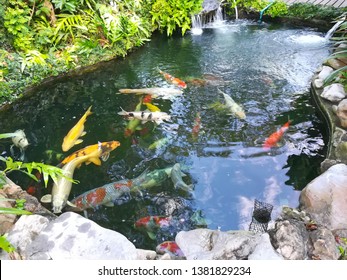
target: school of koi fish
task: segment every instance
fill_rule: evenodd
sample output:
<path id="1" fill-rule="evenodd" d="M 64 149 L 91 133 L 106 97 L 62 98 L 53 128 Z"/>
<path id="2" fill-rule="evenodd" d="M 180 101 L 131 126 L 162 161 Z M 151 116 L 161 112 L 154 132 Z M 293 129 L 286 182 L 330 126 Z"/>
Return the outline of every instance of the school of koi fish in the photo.
<path id="1" fill-rule="evenodd" d="M 146 170 L 136 178 L 118 180 L 90 190 L 81 194 L 69 201 L 70 194 L 73 182 L 73 175 L 76 168 L 80 168 L 84 162 L 87 166 L 90 162 L 100 167 L 103 161 L 107 161 L 111 152 L 121 145 L 118 140 L 104 142 L 99 142 L 80 149 L 63 158 L 57 166 L 63 169 L 63 176 L 57 179 L 53 185 L 51 193 L 41 197 L 41 202 L 51 204 L 53 213 L 60 214 L 63 210 L 78 211 L 84 211 L 87 218 L 87 209 L 96 209 L 103 206 L 111 207 L 130 200 L 145 191 L 161 185 L 167 180 L 171 180 L 175 189 L 192 194 L 195 187 L 184 182 L 183 177 L 187 175 L 183 173 L 180 162 L 162 169 L 150 171 Z M 159 108 L 153 101 L 158 98 L 171 100 L 177 96 L 183 94 L 183 90 L 187 88 L 187 83 L 157 68 L 159 72 L 167 82 L 178 88 L 155 88 L 119 89 L 119 94 L 133 94 L 140 95 L 140 100 L 136 107 L 128 111 L 121 108 L 118 114 L 124 117 L 128 121 L 124 131 L 124 137 L 131 137 L 135 132 L 143 130 L 142 124 L 149 122 L 159 125 L 172 119 L 170 115 Z M 134 222 L 134 228 L 142 232 L 151 239 L 155 241 L 157 232 L 167 227 L 179 224 L 183 222 L 172 216 L 158 216 L 149 215 L 140 218 Z M 86 134 L 85 127 L 88 117 L 93 114 L 91 105 L 80 119 L 68 132 L 64 138 L 61 147 L 63 152 L 67 152 L 84 141 L 80 138 Z M 246 119 L 246 114 L 243 108 L 234 101 L 232 97 L 218 89 L 222 95 L 224 103 L 218 101 L 214 107 L 225 111 L 225 115 L 232 115 L 242 120 Z M 0 134 L 0 139 L 11 138 L 14 146 L 22 152 L 20 158 L 24 158 L 24 152 L 29 143 L 23 130 L 18 130 L 13 133 L 6 133 Z M 292 120 L 288 120 L 283 126 L 269 136 L 263 143 L 262 147 L 267 150 L 277 146 L 290 126 Z M 168 240 L 156 246 L 157 251 L 179 258 L 184 257 L 182 252 L 174 241 Z M 192 140 L 197 140 L 203 126 L 200 112 L 197 112 L 191 131 Z M 164 138 L 156 141 L 150 145 L 147 149 L 155 149 L 167 143 L 168 139 Z M 31 186 L 26 190 L 30 193 L 35 194 Z M 142 110 L 145 105 L 146 109 Z"/>

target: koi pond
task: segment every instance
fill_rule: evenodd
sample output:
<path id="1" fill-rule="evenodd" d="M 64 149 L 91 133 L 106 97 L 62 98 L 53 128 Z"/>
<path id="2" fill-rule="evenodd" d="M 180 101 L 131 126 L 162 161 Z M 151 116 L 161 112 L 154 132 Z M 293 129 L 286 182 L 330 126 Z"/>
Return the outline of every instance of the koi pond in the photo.
<path id="1" fill-rule="evenodd" d="M 189 192 L 175 188 L 171 178 L 158 186 L 141 189 L 136 193 L 116 201 L 113 207 L 102 206 L 88 210 L 88 218 L 105 227 L 122 233 L 139 248 L 154 249 L 156 245 L 165 240 L 173 240 L 178 230 L 189 230 L 198 227 L 226 230 L 247 229 L 252 221 L 252 212 L 255 199 L 273 204 L 272 220 L 276 217 L 282 205 L 297 206 L 300 190 L 319 174 L 319 168 L 324 156 L 324 128 L 310 99 L 309 86 L 314 72 L 329 54 L 329 46 L 324 34 L 313 29 L 301 29 L 271 24 L 258 24 L 251 21 L 230 21 L 204 28 L 201 35 L 188 34 L 171 38 L 157 34 L 144 46 L 122 59 L 117 59 L 103 64 L 98 68 L 82 75 L 60 79 L 41 86 L 33 93 L 1 111 L 0 116 L 1 133 L 24 129 L 30 144 L 25 153 L 25 162 L 33 161 L 56 165 L 65 157 L 86 146 L 113 140 L 119 141 L 121 145 L 110 153 L 110 157 L 99 166 L 94 164 L 84 165 L 74 171 L 74 178 L 80 182 L 72 186 L 69 201 L 87 191 L 119 180 L 136 178 L 142 174 L 179 163 L 184 174 L 183 181 L 188 185 L 192 185 L 193 191 Z M 155 87 L 178 88 L 166 81 L 158 68 L 186 82 L 188 88 L 182 89 L 183 93 L 171 99 L 153 98 L 151 103 L 171 116 L 171 120 L 156 124 L 151 121 L 138 125 L 134 131 L 125 131 L 129 121 L 118 112 L 133 111 L 145 95 L 119 94 L 121 88 L 150 88 Z M 177 220 L 166 230 L 158 230 L 154 238 L 134 228 L 134 223 L 140 218 L 153 215 L 170 216 Z M 86 120 L 83 141 L 66 152 L 62 151 L 63 138 L 91 106 L 92 113 Z M 219 105 L 225 101 L 221 91 L 232 97 L 244 110 L 247 118 L 241 119 L 221 109 Z M 291 124 L 276 146 L 269 149 L 263 149 L 263 142 L 289 120 Z M 8 176 L 24 189 L 35 186 L 35 182 L 27 176 L 13 172 Z M 11 156 L 10 142 L 2 138 L 0 145 L 2 156 Z M 51 183 L 46 190 L 42 185 L 32 192 L 39 198 L 51 192 Z"/>

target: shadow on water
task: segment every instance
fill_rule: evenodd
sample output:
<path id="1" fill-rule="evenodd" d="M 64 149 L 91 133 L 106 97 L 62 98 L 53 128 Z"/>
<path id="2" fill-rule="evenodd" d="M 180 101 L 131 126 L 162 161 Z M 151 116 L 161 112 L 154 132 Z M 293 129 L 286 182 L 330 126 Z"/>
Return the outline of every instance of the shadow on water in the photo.
<path id="1" fill-rule="evenodd" d="M 321 123 L 310 101 L 309 88 L 310 80 L 315 70 L 329 53 L 327 43 L 323 40 L 324 35 L 311 29 L 299 29 L 270 25 L 257 25 L 248 21 L 226 22 L 217 28 L 206 28 L 200 36 L 189 34 L 183 37 L 168 38 L 157 35 L 145 46 L 125 58 L 108 62 L 92 72 L 76 77 L 64 78 L 36 89 L 34 93 L 17 102 L 0 112 L 1 133 L 24 129 L 31 144 L 26 153 L 26 160 L 58 164 L 57 154 L 63 157 L 82 147 L 104 141 L 118 140 L 122 143 L 101 166 L 84 165 L 75 172 L 75 178 L 81 182 L 72 188 L 70 199 L 86 191 L 120 179 L 138 177 L 143 171 L 163 168 L 178 162 L 184 167 L 184 181 L 195 186 L 193 195 L 179 192 L 174 188 L 171 179 L 158 187 L 146 191 L 123 204 L 89 211 L 89 218 L 103 226 L 123 233 L 138 247 L 151 248 L 160 241 L 173 238 L 178 230 L 187 230 L 199 226 L 196 219 L 200 210 L 209 228 L 234 229 L 247 229 L 251 219 L 251 212 L 255 198 L 274 205 L 274 216 L 282 204 L 296 206 L 300 190 L 311 180 L 319 174 L 319 165 L 324 155 L 324 146 Z M 128 121 L 118 114 L 121 107 L 129 111 L 134 110 L 139 101 L 140 96 L 116 94 L 122 88 L 171 87 L 158 71 L 158 67 L 167 72 L 186 81 L 188 85 L 183 94 L 172 100 L 154 99 L 153 103 L 163 111 L 171 114 L 171 121 L 156 126 L 149 122 L 144 125 L 130 137 L 125 137 L 123 132 Z M 133 224 L 138 218 L 150 215 L 172 215 L 177 221 L 172 228 L 158 232 L 156 240 L 152 240 L 145 234 L 134 229 Z M 79 119 L 91 104 L 93 114 L 86 120 L 84 142 L 64 154 L 61 149 L 62 140 L 69 130 Z M 245 109 L 247 118 L 242 120 L 210 106 L 224 100 L 218 89 L 230 96 Z M 277 147 L 267 150 L 262 149 L 262 144 L 267 137 L 285 123 L 289 118 L 292 123 Z M 29 186 L 30 180 L 13 173 L 9 177 L 25 189 Z M 1 140 L 2 155 L 10 155 L 9 147 L 11 143 Z M 194 123 L 198 114 L 202 123 L 198 133 L 192 134 Z M 160 139 L 166 139 L 161 147 L 151 149 L 151 144 Z M 317 40 L 306 40 L 308 36 Z"/>

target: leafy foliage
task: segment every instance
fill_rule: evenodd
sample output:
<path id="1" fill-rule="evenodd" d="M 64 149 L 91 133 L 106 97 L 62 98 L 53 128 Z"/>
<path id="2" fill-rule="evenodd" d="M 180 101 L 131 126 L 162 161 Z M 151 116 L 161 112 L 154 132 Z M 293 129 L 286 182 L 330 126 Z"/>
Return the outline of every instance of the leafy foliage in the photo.
<path id="1" fill-rule="evenodd" d="M 35 170 L 43 174 L 44 183 L 46 188 L 50 177 L 56 184 L 59 177 L 64 177 L 76 184 L 76 181 L 68 177 L 64 176 L 62 169 L 58 168 L 58 167 L 35 162 L 29 163 L 25 163 L 18 161 L 13 161 L 13 159 L 9 157 L 5 159 L 4 157 L 0 156 L 1 161 L 5 162 L 6 166 L 4 170 L 0 172 L 0 179 L 2 176 L 2 181 L 4 181 L 4 174 L 13 171 L 19 171 L 24 173 L 34 180 L 37 181 L 36 177 L 33 173 Z"/>
<path id="2" fill-rule="evenodd" d="M 347 60 L 347 50 L 345 42 L 347 41 L 347 18 L 346 20 L 347 13 L 345 13 L 336 19 L 336 22 L 341 21 L 340 25 L 334 33 L 332 38 L 331 39 L 332 41 L 336 41 L 336 44 L 339 46 L 338 50 L 333 53 L 328 59 L 341 59 L 345 61 Z M 340 83 L 347 89 L 347 65 L 346 65 L 332 72 L 324 81 L 325 85 L 335 82 L 339 82 Z"/>
<path id="3" fill-rule="evenodd" d="M 232 7 L 237 6 L 242 9 L 246 11 L 253 12 L 259 12 L 268 6 L 271 2 L 272 1 L 260 0 L 228 0 L 229 3 L 231 3 Z M 274 3 L 266 10 L 266 14 L 271 16 L 272 17 L 277 17 L 286 15 L 288 12 L 287 4 L 285 2 L 281 1 L 274 1 Z"/>
<path id="4" fill-rule="evenodd" d="M 309 3 L 293 3 L 295 4 L 289 6 L 288 11 L 288 16 L 299 17 L 297 18 L 308 19 L 313 19 L 330 20 L 339 16 L 340 16 L 343 11 L 346 11 L 346 8 L 335 8 L 331 6 L 316 5 Z"/>
<path id="5" fill-rule="evenodd" d="M 2 235 L 1 237 L 0 235 L 0 248 L 7 252 L 8 253 L 14 252 L 15 250 L 15 249 L 11 243 L 7 240 L 7 236 L 6 235 Z"/>
<path id="6" fill-rule="evenodd" d="M 171 36 L 178 26 L 181 30 L 183 36 L 187 30 L 190 29 L 191 23 L 191 16 L 198 13 L 202 10 L 202 0 L 195 1 L 189 0 L 180 0 L 176 1 L 172 0 L 156 0 L 153 5 L 151 10 L 152 20 L 152 24 L 154 28 L 158 28 L 160 31 L 164 31 L 166 29 L 167 36 Z"/>

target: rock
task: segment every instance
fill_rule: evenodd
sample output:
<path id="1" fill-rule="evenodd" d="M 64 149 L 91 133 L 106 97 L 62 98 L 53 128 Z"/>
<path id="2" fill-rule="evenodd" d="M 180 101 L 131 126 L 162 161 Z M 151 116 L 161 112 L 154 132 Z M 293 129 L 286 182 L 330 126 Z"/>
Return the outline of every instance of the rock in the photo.
<path id="1" fill-rule="evenodd" d="M 258 234 L 246 231 L 232 231 L 224 232 L 216 230 L 204 229 L 197 229 L 189 231 L 182 231 L 177 234 L 175 240 L 188 260 L 213 260 L 246 259 L 254 250 L 260 239 L 260 234 Z"/>
<path id="2" fill-rule="evenodd" d="M 268 233 L 264 233 L 261 237 L 253 252 L 248 256 L 248 260 L 283 260 L 284 258 L 276 252 L 272 245 L 270 241 L 269 235 Z"/>
<path id="3" fill-rule="evenodd" d="M 15 247 L 18 254 L 24 257 L 26 248 L 40 233 L 44 228 L 48 225 L 49 221 L 48 219 L 42 216 L 38 215 L 22 215 L 19 219 L 15 224 L 13 228 L 9 233 L 7 238 L 10 243 Z M 0 259 L 6 259 L 6 255 L 0 255 Z"/>
<path id="4" fill-rule="evenodd" d="M 24 210 L 32 212 L 34 214 L 39 214 L 44 216 L 51 220 L 54 220 L 57 216 L 48 210 L 40 204 L 36 197 L 32 196 L 25 191 L 21 189 L 21 187 L 12 182 L 9 178 L 6 178 L 7 184 L 3 186 L 3 191 L 4 191 L 8 198 L 15 199 L 25 199 L 24 208 Z"/>
<path id="5" fill-rule="evenodd" d="M 324 79 L 328 77 L 334 70 L 332 67 L 328 66 L 323 66 L 322 69 L 318 75 L 318 79 L 320 79 L 324 81 Z"/>
<path id="6" fill-rule="evenodd" d="M 215 0 L 204 0 L 202 4 L 203 9 L 203 13 L 208 13 L 212 11 L 217 10 L 220 5 L 219 1 Z"/>
<path id="7" fill-rule="evenodd" d="M 338 117 L 340 121 L 340 123 L 343 128 L 347 128 L 347 99 L 343 99 L 338 105 L 336 109 L 336 114 Z"/>
<path id="8" fill-rule="evenodd" d="M 344 161 L 342 162 L 347 162 L 347 143 L 346 141 L 342 141 L 344 142 L 341 142 L 337 145 L 335 153 L 337 158 L 340 160 Z"/>
<path id="9" fill-rule="evenodd" d="M 51 259 L 55 260 L 80 259 L 103 260 L 107 259 L 120 260 L 134 260 L 138 258 L 138 253 L 134 245 L 123 235 L 114 231 L 101 227 L 94 222 L 85 218 L 78 214 L 71 212 L 66 212 L 61 215 L 55 220 L 49 223 L 47 227 L 37 236 L 32 243 L 27 246 L 26 251 L 26 259 Z"/>
<path id="10" fill-rule="evenodd" d="M 300 208 L 308 213 L 315 222 L 324 225 L 330 230 L 339 229 L 343 229 L 347 227 L 347 165 L 341 163 L 332 166 L 322 174 L 309 183 L 302 191 L 299 198 Z"/>
<path id="11" fill-rule="evenodd" d="M 157 255 L 156 252 L 151 250 L 137 249 L 137 258 L 135 259 L 140 260 L 152 260 L 156 259 Z"/>
<path id="12" fill-rule="evenodd" d="M 338 102 L 345 98 L 346 96 L 346 92 L 345 94 L 344 88 L 341 84 L 337 83 L 334 83 L 326 87 L 324 87 L 322 94 L 321 92 L 321 97 L 328 100 L 332 102 Z"/>
<path id="13" fill-rule="evenodd" d="M 16 215 L 10 214 L 0 214 L 0 235 L 2 235 L 10 231 L 14 224 L 17 217 Z M 2 200 L 1 199 L 7 199 L 7 197 L 4 192 L 4 191 L 0 189 L 0 203 L 0 207 L 11 208 L 12 208 L 12 204 L 8 201 Z"/>
<path id="14" fill-rule="evenodd" d="M 344 62 L 339 59 L 333 58 L 329 58 L 331 59 L 328 59 L 326 63 L 335 70 L 339 69 L 345 66 L 346 66 L 345 62 Z"/>
<path id="15" fill-rule="evenodd" d="M 314 86 L 319 89 L 322 88 L 323 88 L 324 84 L 324 80 L 320 79 L 315 79 L 313 82 Z"/>
<path id="16" fill-rule="evenodd" d="M 342 259 L 347 260 L 346 251 L 347 253 L 347 229 L 339 229 L 332 231 L 332 232 L 334 236 L 338 250 L 339 250 L 339 255 L 340 255 L 339 259 Z M 346 253 L 343 253 L 344 252 Z"/>
<path id="17" fill-rule="evenodd" d="M 278 253 L 286 259 L 291 260 L 302 260 L 307 259 L 307 255 L 308 247 L 307 249 L 308 239 L 308 234 L 306 230 L 305 226 L 303 222 L 292 219 L 290 220 L 279 220 L 276 222 L 274 230 L 269 231 L 273 245 L 276 249 Z"/>
<path id="18" fill-rule="evenodd" d="M 325 260 L 336 260 L 338 259 L 340 255 L 336 245 L 335 238 L 331 231 L 330 231 L 323 227 L 318 227 L 318 229 L 311 232 L 310 233 L 310 239 L 312 243 L 313 250 L 312 251 L 312 257 L 316 259 Z"/>

